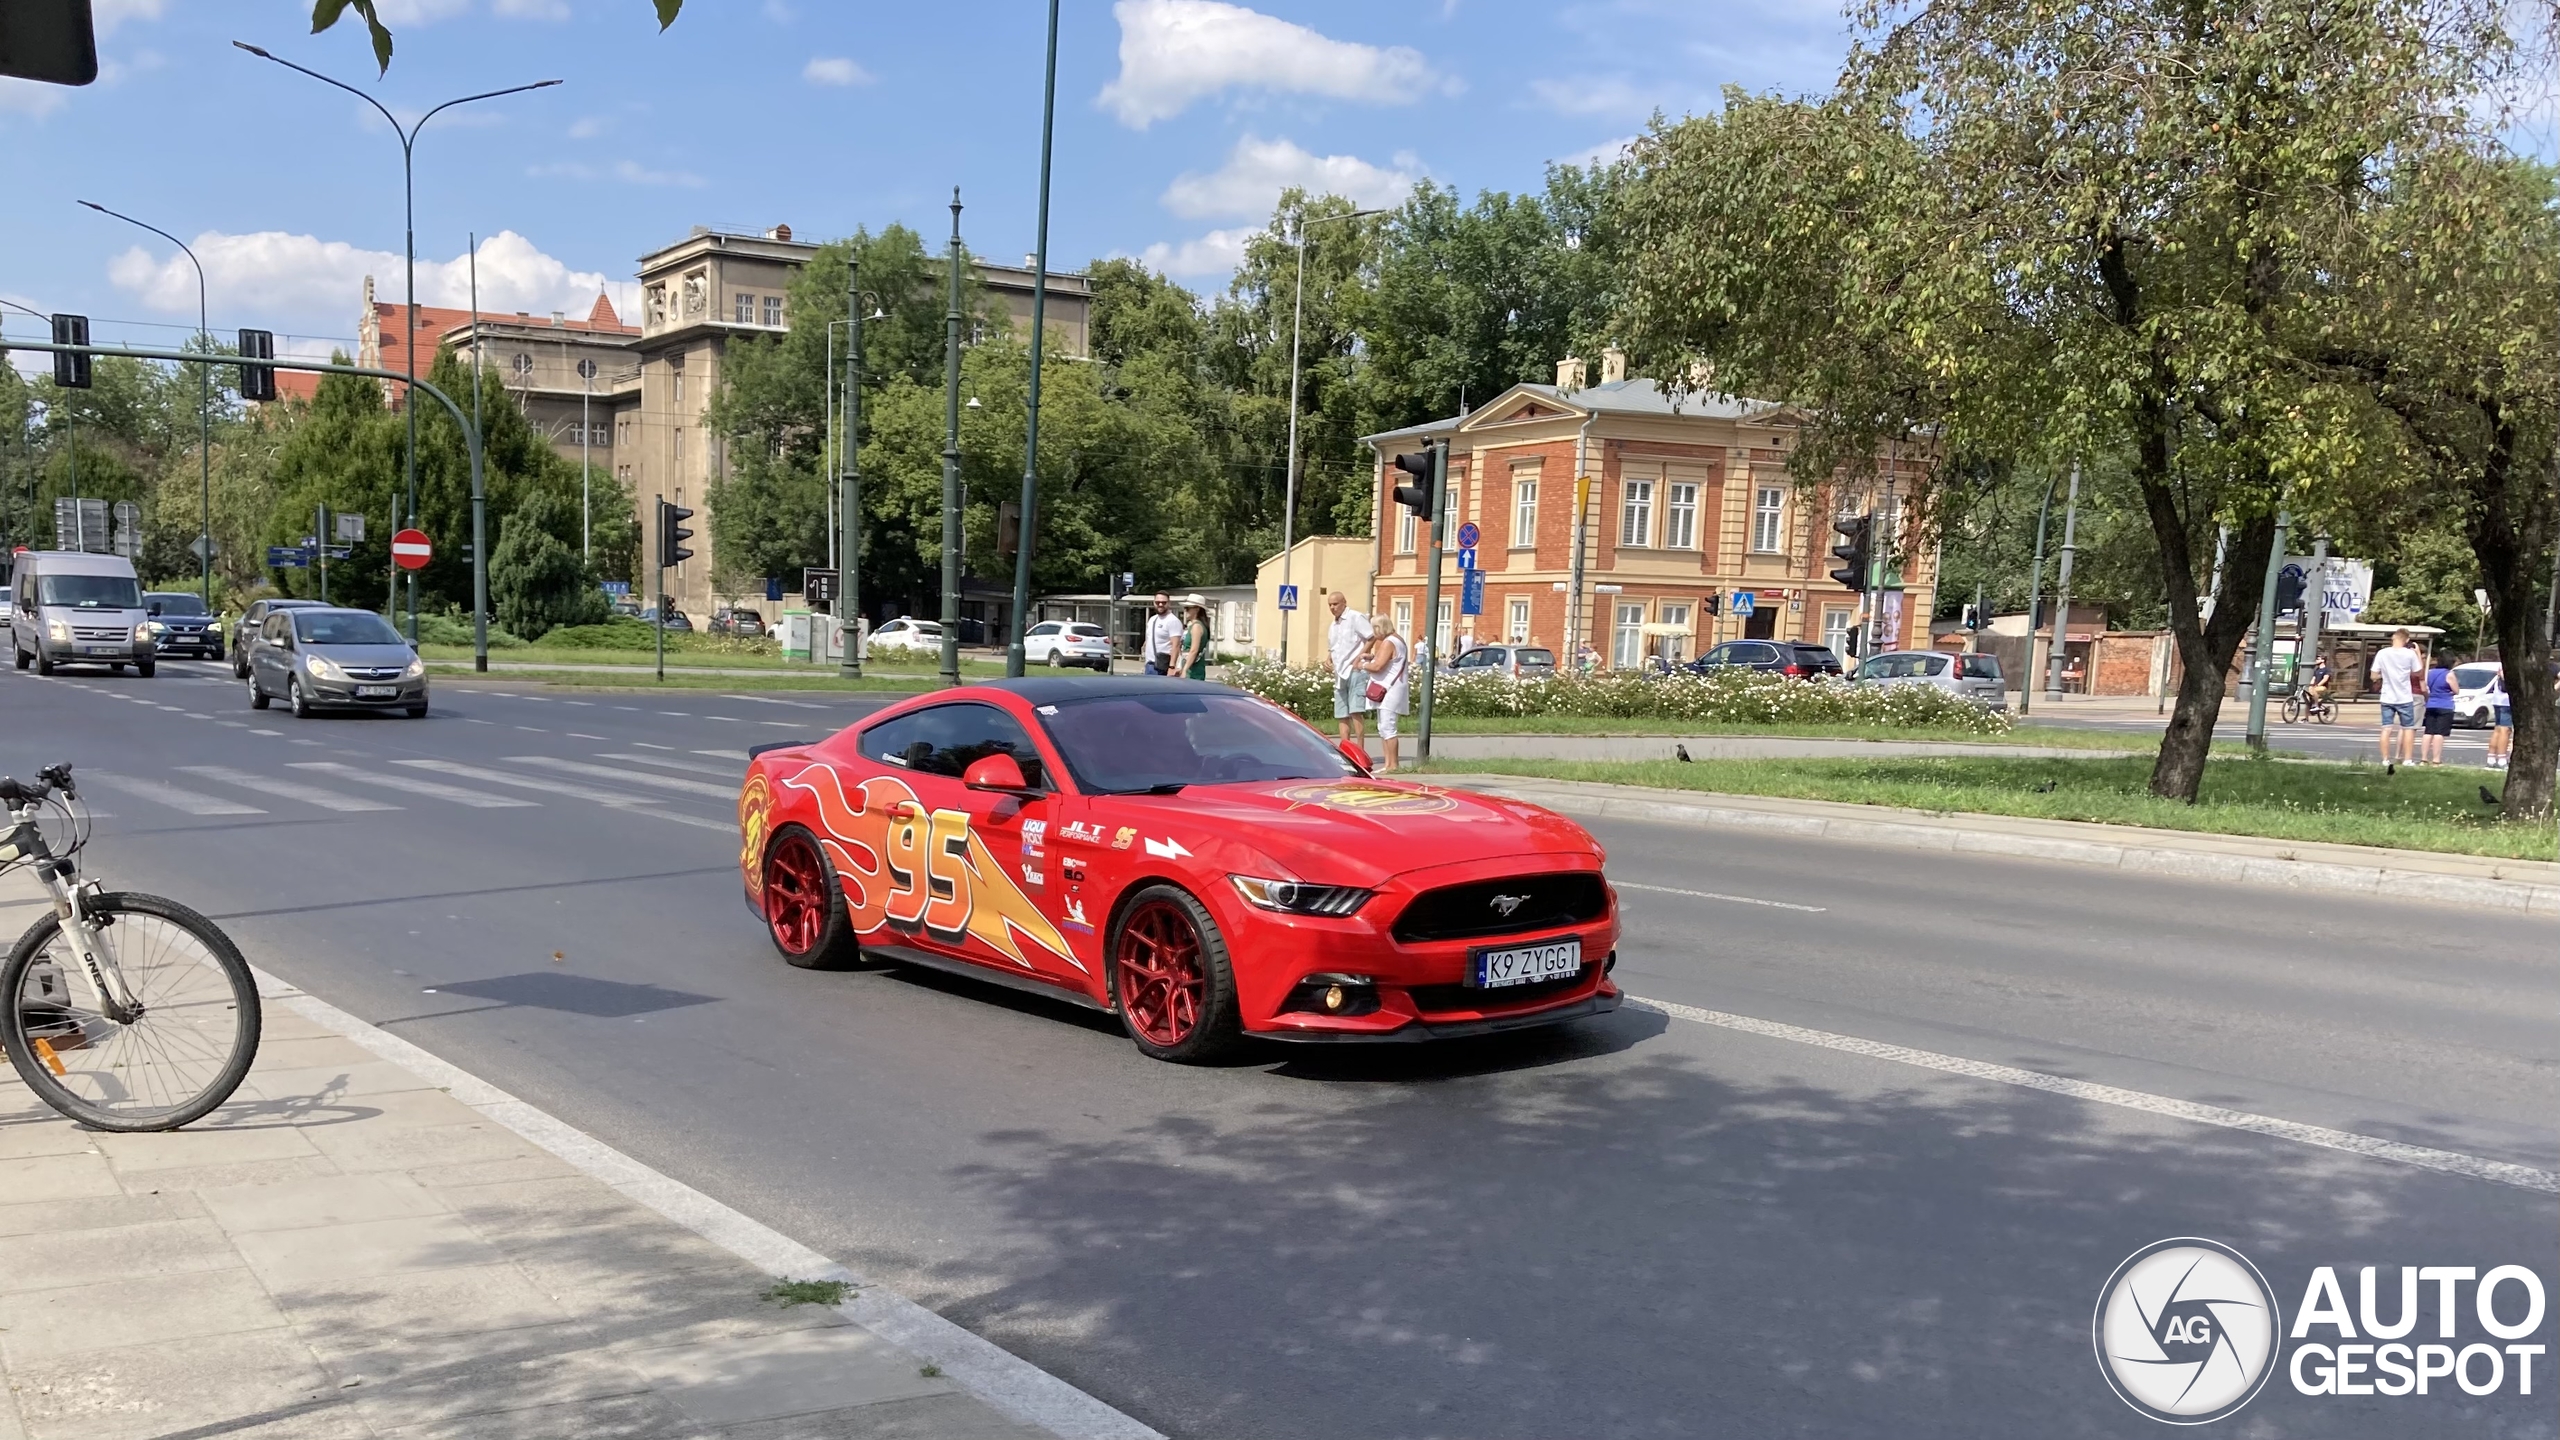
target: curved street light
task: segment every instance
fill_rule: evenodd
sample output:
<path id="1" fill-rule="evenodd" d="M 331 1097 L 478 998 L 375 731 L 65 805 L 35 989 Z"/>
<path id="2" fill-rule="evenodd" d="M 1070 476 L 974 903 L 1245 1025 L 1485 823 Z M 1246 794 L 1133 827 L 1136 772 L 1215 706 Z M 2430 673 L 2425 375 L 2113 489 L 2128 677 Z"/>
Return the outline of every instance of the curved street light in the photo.
<path id="1" fill-rule="evenodd" d="M 414 125 L 404 128 L 390 110 L 365 91 L 275 55 L 259 46 L 234 40 L 234 47 L 359 97 L 374 108 L 391 125 L 403 148 L 404 181 L 406 289 L 404 354 L 407 384 L 416 384 L 415 334 L 416 330 L 414 202 L 414 143 L 427 122 L 443 111 L 463 104 L 556 86 L 564 82 L 551 79 L 456 98 L 438 104 L 422 114 Z M 413 526 L 417 523 L 416 412 L 404 396 L 402 409 L 407 418 L 405 473 L 405 523 Z M 413 644 L 417 641 L 417 575 L 413 570 L 409 580 L 409 636 Z"/>
<path id="2" fill-rule="evenodd" d="M 1300 355 L 1307 228 L 1311 225 L 1353 220 L 1387 213 L 1386 209 L 1366 209 L 1307 219 L 1302 203 L 1292 218 L 1296 252 L 1296 274 L 1292 329 L 1290 409 L 1284 486 L 1283 587 L 1293 583 L 1295 494 L 1297 489 L 1300 404 Z M 1286 616 L 1281 617 L 1280 664 L 1287 665 L 1289 629 Z"/>
<path id="3" fill-rule="evenodd" d="M 210 528 L 210 365 L 195 366 L 199 374 L 200 466 L 200 531 L 198 548 L 203 599 L 209 613 L 214 609 L 210 586 L 210 562 L 213 551 Z M 89 200 L 79 200 L 80 205 L 158 235 L 178 247 L 195 268 L 199 283 L 199 341 L 209 355 L 213 347 L 209 331 L 206 279 L 201 262 L 189 246 L 167 231 Z"/>

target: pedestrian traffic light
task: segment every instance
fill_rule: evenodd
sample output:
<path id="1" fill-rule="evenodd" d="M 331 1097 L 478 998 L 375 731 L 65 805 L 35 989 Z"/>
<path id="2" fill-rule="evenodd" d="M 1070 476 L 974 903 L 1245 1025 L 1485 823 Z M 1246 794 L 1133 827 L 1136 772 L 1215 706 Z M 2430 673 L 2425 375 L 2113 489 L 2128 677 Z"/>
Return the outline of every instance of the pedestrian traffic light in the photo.
<path id="1" fill-rule="evenodd" d="M 1701 609 L 1703 616 L 1710 618 L 1718 617 L 1721 612 L 1721 597 L 1718 593 L 1704 596 L 1701 602 Z"/>
<path id="2" fill-rule="evenodd" d="M 1961 627 L 1968 631 L 1979 631 L 1982 627 L 1982 614 L 1981 607 L 1968 603 L 1963 606 Z"/>
<path id="3" fill-rule="evenodd" d="M 240 376 L 239 393 L 242 400 L 264 402 L 276 400 L 278 394 L 274 366 L 246 363 L 255 360 L 271 360 L 274 355 L 272 332 L 254 329 L 241 329 L 238 333 L 238 352 L 244 362 L 239 367 Z"/>
<path id="4" fill-rule="evenodd" d="M 1829 571 L 1829 578 L 1854 592 L 1865 592 L 1869 587 L 1872 558 L 1873 517 L 1864 514 L 1834 521 L 1834 530 L 1845 539 L 1832 547 L 1830 553 L 1842 561 L 1842 565 Z"/>
<path id="5" fill-rule="evenodd" d="M 1394 469 L 1414 477 L 1410 483 L 1398 484 L 1392 495 L 1396 503 L 1412 511 L 1426 522 L 1431 521 L 1435 510 L 1434 449 L 1427 447 L 1423 452 L 1400 454 L 1393 458 Z"/>
<path id="6" fill-rule="evenodd" d="M 55 386 L 67 389 L 87 389 L 92 387 L 92 356 L 84 351 L 57 351 L 53 353 Z M 51 318 L 53 343 L 57 345 L 84 346 L 90 341 L 88 317 L 82 315 L 54 314 Z"/>
<path id="7" fill-rule="evenodd" d="M 2287 563 L 2279 571 L 2276 583 L 2276 608 L 2279 614 L 2297 613 L 2302 610 L 2307 578 L 2301 566 Z"/>
<path id="8" fill-rule="evenodd" d="M 693 537 L 695 532 L 680 523 L 694 516 L 695 510 L 660 499 L 659 503 L 658 528 L 658 562 L 661 567 L 676 567 L 695 553 L 682 543 Z"/>

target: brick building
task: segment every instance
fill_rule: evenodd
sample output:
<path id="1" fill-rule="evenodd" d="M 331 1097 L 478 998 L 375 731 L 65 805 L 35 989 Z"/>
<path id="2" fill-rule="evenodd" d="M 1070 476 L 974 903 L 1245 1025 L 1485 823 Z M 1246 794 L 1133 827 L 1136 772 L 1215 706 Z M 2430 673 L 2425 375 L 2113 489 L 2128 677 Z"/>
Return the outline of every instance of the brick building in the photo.
<path id="1" fill-rule="evenodd" d="M 1875 478 L 1805 487 L 1785 467 L 1796 438 L 1796 416 L 1782 405 L 1707 393 L 1674 399 L 1652 380 L 1624 378 L 1622 359 L 1604 357 L 1601 384 L 1583 386 L 1581 361 L 1560 364 L 1557 385 L 1520 384 L 1464 416 L 1366 437 L 1375 454 L 1374 607 L 1410 636 L 1423 606 L 1429 529 L 1393 502 L 1393 455 L 1447 439 L 1450 545 L 1462 521 L 1479 527 L 1478 564 L 1486 573 L 1482 615 L 1457 616 L 1460 589 L 1454 557 L 1444 575 L 1437 644 L 1513 642 L 1550 646 L 1569 664 L 1577 631 L 1607 667 L 1628 669 L 1652 655 L 1691 659 L 1720 639 L 1793 638 L 1840 646 L 1867 616 L 1862 597 L 1829 580 L 1834 518 L 1878 509 L 1889 533 L 1925 457 L 1909 451 L 1878 457 Z M 1877 649 L 1927 643 L 1935 558 L 1926 550 L 1900 556 L 1905 589 L 1881 596 Z M 1571 593 L 1577 521 L 1584 550 L 1582 595 Z M 1736 616 L 1735 592 L 1751 593 L 1753 614 Z"/>

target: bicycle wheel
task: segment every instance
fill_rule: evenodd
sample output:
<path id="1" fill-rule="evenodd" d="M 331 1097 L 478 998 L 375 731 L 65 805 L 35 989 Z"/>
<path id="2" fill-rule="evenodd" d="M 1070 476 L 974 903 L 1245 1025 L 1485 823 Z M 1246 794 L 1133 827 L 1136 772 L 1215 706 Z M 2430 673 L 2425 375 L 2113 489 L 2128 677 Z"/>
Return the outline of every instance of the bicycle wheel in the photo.
<path id="1" fill-rule="evenodd" d="M 2304 699 L 2298 695 L 2287 695 L 2282 703 L 2281 716 L 2283 723 L 2291 724 L 2300 723 L 2304 715 Z"/>
<path id="2" fill-rule="evenodd" d="M 107 893 L 88 902 L 101 942 L 138 1010 L 122 1022 L 99 1012 L 75 950 L 54 915 L 43 916 L 18 940 L 0 974 L 0 997 L 16 998 L 0 1012 L 0 1037 L 19 1076 L 41 1099 L 66 1116 L 98 1129 L 123 1132 L 172 1130 L 203 1117 L 227 1100 L 245 1076 L 258 1048 L 263 1019 L 254 978 L 233 942 L 208 919 L 175 901 L 140 893 Z"/>

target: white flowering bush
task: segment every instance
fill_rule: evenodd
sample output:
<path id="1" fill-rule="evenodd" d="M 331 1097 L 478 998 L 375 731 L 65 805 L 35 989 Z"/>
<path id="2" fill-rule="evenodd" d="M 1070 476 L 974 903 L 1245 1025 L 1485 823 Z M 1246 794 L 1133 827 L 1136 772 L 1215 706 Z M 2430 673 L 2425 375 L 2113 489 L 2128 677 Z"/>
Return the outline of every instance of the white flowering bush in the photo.
<path id="1" fill-rule="evenodd" d="M 2007 718 L 1935 686 L 1859 684 L 1828 677 L 1800 678 L 1733 668 L 1703 675 L 1682 671 L 1663 677 L 1621 672 L 1514 679 L 1496 673 L 1441 674 L 1435 682 L 1434 712 L 1442 717 L 1551 716 L 1627 718 L 1721 725 L 1858 725 L 2000 734 L 2012 728 Z M 1282 705 L 1322 725 L 1332 720 L 1333 679 L 1324 668 L 1284 666 L 1256 661 L 1229 667 L 1227 682 Z"/>

